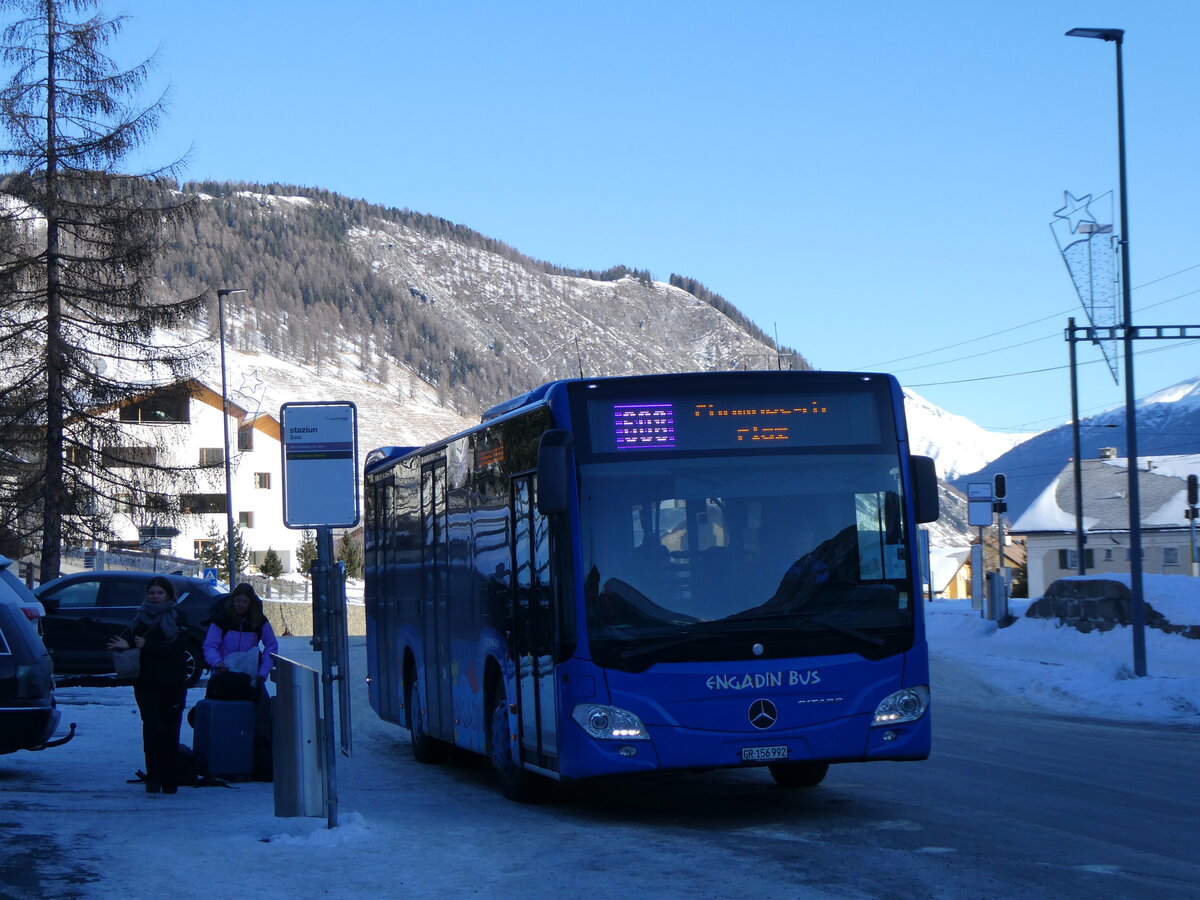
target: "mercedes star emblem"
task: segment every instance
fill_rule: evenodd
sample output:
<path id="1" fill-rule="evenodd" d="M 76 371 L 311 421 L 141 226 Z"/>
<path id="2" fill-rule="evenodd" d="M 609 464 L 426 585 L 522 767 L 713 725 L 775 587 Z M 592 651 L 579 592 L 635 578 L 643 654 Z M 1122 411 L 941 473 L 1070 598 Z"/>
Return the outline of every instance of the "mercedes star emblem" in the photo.
<path id="1" fill-rule="evenodd" d="M 750 723 L 756 728 L 761 730 L 768 729 L 776 723 L 778 717 L 776 707 L 772 701 L 765 699 L 760 699 L 753 702 L 749 708 L 748 715 Z"/>

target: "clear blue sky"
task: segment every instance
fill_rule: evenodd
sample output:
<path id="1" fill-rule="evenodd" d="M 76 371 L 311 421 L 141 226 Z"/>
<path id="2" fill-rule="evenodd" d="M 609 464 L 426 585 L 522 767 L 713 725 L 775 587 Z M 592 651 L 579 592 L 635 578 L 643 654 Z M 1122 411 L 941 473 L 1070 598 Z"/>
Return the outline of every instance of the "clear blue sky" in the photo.
<path id="1" fill-rule="evenodd" d="M 300 184 L 446 217 L 557 265 L 599 269 L 616 264 L 695 277 L 822 369 L 885 369 L 941 407 L 996 430 L 1041 430 L 1070 417 L 1066 317 L 1084 318 L 1048 226 L 1066 191 L 1099 195 L 1117 188 L 1114 45 L 1062 36 L 1074 26 L 1124 27 L 1131 255 L 1135 324 L 1200 324 L 1200 241 L 1187 225 L 1200 204 L 1200 69 L 1196 68 L 1200 5 L 1191 0 L 1056 2 L 706 2 L 463 2 L 211 0 L 201 3 L 124 0 L 105 7 L 132 17 L 113 55 L 128 63 L 159 49 L 157 88 L 170 84 L 171 113 L 141 162 L 161 163 L 193 149 L 184 177 Z M 1200 373 L 1197 345 L 1180 340 L 1138 343 L 1136 387 L 1139 397 Z M 1122 403 L 1124 394 L 1093 347 L 1080 345 L 1081 406 L 1085 414 Z"/>

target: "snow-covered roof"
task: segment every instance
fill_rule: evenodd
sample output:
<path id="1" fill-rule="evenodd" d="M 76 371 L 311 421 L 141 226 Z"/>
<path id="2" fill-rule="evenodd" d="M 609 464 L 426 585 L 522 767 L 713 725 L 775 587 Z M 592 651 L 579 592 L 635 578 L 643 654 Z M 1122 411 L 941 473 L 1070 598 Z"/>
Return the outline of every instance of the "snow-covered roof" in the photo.
<path id="1" fill-rule="evenodd" d="M 1142 525 L 1153 527 L 1187 527 L 1186 483 L 1188 475 L 1200 473 L 1200 454 L 1140 457 L 1138 482 Z M 1083 526 L 1086 531 L 1128 531 L 1128 466 L 1125 458 L 1081 460 Z M 1010 527 L 1016 533 L 1075 531 L 1075 484 L 1073 464 L 1068 464 Z"/>
<path id="2" fill-rule="evenodd" d="M 932 572 L 932 584 L 935 592 L 944 592 L 956 574 L 966 562 L 970 554 L 970 547 L 930 547 L 930 565 Z"/>

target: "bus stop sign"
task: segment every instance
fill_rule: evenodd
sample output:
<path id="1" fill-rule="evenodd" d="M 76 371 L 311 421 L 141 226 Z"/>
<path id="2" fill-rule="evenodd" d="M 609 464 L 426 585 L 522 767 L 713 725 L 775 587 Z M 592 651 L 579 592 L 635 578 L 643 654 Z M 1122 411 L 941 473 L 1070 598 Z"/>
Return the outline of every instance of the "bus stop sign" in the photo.
<path id="1" fill-rule="evenodd" d="M 293 402 L 282 404 L 280 418 L 282 435 L 284 524 L 292 529 L 350 527 L 357 524 L 359 516 L 357 469 L 357 428 L 355 404 L 347 402 Z"/>
<path id="2" fill-rule="evenodd" d="M 968 525 L 985 527 L 993 525 L 993 484 L 989 482 L 977 482 L 967 484 L 968 506 Z"/>

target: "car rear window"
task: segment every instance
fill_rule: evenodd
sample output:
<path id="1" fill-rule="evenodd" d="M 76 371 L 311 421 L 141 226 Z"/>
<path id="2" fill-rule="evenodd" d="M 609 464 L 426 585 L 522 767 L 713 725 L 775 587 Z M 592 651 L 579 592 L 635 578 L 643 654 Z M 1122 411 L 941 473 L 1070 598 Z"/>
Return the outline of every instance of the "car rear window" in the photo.
<path id="1" fill-rule="evenodd" d="M 6 586 L 10 588 L 17 599 L 23 602 L 35 601 L 36 599 L 32 592 L 26 586 L 7 566 L 0 568 L 0 579 Z"/>
<path id="2" fill-rule="evenodd" d="M 40 646 L 41 642 L 33 625 L 19 607 L 0 602 L 0 656 L 16 655 L 19 661 L 22 656 L 34 657 L 39 656 L 44 652 Z"/>

